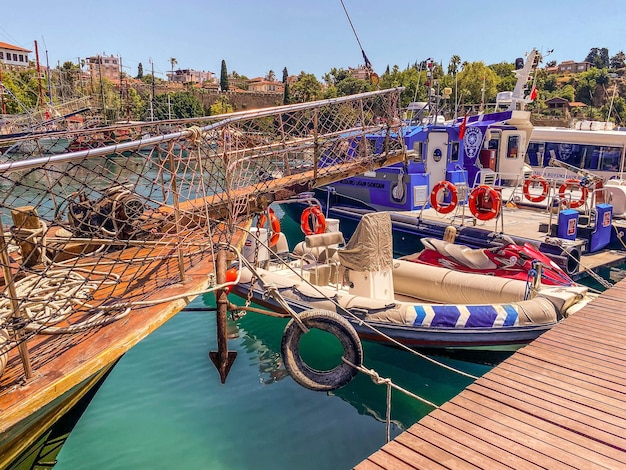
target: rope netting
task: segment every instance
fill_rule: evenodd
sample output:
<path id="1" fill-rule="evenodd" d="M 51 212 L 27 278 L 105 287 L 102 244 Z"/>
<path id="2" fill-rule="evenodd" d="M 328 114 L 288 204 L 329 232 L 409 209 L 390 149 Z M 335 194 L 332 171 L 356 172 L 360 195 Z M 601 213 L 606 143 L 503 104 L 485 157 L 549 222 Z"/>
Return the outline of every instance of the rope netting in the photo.
<path id="1" fill-rule="evenodd" d="M 3 354 L 37 334 L 74 333 L 113 322 L 142 307 L 170 300 L 172 294 L 163 292 L 165 288 L 185 281 L 186 274 L 205 265 L 208 279 L 215 270 L 216 251 L 225 248 L 236 254 L 241 248 L 254 214 L 265 210 L 270 202 L 404 159 L 402 139 L 398 137 L 400 88 L 322 101 L 196 119 L 120 124 L 114 126 L 25 136 L 10 142 L 0 161 L 0 266 L 0 337 L 0 365 Z M 365 136 L 384 136 L 383 145 L 371 146 Z M 208 290 L 220 287 L 208 281 Z"/>

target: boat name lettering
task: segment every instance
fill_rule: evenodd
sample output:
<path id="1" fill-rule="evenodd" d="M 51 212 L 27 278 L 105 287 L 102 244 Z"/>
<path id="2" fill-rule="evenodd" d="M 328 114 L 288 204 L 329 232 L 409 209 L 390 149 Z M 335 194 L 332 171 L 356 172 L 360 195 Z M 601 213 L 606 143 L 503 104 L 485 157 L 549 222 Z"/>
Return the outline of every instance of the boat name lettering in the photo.
<path id="1" fill-rule="evenodd" d="M 385 183 L 374 181 L 370 181 L 354 179 L 350 178 L 351 179 L 346 179 L 341 181 L 342 184 L 346 184 L 350 185 L 367 187 L 379 189 L 385 189 Z"/>

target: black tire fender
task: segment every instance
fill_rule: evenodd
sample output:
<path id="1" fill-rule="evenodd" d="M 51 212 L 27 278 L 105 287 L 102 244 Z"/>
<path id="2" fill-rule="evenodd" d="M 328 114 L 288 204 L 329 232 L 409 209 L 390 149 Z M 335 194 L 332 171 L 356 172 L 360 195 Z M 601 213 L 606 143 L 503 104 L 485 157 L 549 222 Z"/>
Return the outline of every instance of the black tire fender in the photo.
<path id="1" fill-rule="evenodd" d="M 318 391 L 332 391 L 344 386 L 354 378 L 358 371 L 353 367 L 343 361 L 333 369 L 325 371 L 319 371 L 310 367 L 302 358 L 299 351 L 299 343 L 303 332 L 296 320 L 292 319 L 287 325 L 282 338 L 281 349 L 282 359 L 287 370 L 295 381 L 306 388 Z M 340 341 L 344 350 L 344 358 L 356 366 L 361 366 L 363 362 L 363 351 L 361 342 L 354 328 L 347 319 L 334 312 L 320 309 L 313 309 L 301 313 L 297 316 L 308 329 L 316 328 L 332 334 Z"/>

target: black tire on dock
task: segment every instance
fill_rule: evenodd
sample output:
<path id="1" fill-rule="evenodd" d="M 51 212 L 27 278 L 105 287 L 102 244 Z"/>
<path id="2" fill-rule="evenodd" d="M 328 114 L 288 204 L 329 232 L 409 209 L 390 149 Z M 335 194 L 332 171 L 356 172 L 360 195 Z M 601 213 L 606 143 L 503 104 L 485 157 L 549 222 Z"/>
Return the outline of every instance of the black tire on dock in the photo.
<path id="1" fill-rule="evenodd" d="M 318 391 L 332 391 L 344 386 L 352 380 L 357 373 L 356 369 L 350 365 L 343 362 L 331 370 L 321 371 L 312 368 L 304 362 L 299 351 L 299 345 L 303 332 L 296 320 L 292 319 L 287 325 L 284 332 L 281 345 L 281 355 L 286 368 L 294 380 L 305 388 Z M 298 317 L 308 329 L 316 328 L 332 334 L 339 340 L 343 347 L 345 359 L 354 365 L 361 366 L 363 361 L 363 352 L 360 340 L 354 328 L 347 319 L 334 312 L 320 309 L 315 309 L 300 313 Z"/>

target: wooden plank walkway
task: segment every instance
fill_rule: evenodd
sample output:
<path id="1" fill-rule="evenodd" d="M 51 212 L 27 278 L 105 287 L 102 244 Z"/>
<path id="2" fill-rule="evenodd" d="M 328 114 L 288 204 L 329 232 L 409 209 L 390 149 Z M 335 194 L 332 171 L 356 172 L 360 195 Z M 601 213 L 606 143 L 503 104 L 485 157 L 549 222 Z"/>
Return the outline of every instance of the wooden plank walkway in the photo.
<path id="1" fill-rule="evenodd" d="M 622 469 L 626 468 L 626 316 L 623 311 L 626 300 L 626 279 L 619 282 L 581 310 L 505 360 L 447 403 L 431 413 L 354 468 L 358 470 L 403 469 L 496 469 L 500 468 L 529 469 L 547 468 L 552 469 Z"/>

